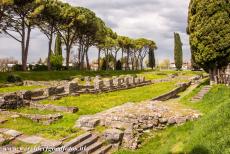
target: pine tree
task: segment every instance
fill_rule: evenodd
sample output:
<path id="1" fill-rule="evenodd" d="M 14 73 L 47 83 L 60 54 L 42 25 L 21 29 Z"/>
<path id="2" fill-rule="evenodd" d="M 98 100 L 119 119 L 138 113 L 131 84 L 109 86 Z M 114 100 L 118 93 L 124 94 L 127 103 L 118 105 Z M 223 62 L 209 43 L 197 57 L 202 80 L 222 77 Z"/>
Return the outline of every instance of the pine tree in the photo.
<path id="1" fill-rule="evenodd" d="M 148 64 L 150 68 L 151 66 L 152 70 L 154 68 L 156 64 L 155 63 L 155 58 L 154 49 L 151 48 L 149 51 L 149 63 Z"/>
<path id="2" fill-rule="evenodd" d="M 175 48 L 174 49 L 174 59 L 177 70 L 181 70 L 183 63 L 183 56 L 182 47 L 182 43 L 180 37 L 181 36 L 177 33 L 174 33 Z"/>

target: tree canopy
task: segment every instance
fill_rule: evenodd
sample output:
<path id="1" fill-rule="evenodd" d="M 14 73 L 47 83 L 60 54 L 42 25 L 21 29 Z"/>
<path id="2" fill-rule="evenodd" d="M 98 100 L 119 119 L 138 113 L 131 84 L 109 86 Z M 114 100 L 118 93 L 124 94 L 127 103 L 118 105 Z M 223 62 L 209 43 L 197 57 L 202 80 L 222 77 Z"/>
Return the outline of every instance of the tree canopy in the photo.
<path id="1" fill-rule="evenodd" d="M 76 59 L 78 68 L 83 69 L 85 68 L 90 69 L 89 57 L 88 54 L 89 48 L 94 46 L 98 48 L 98 64 L 102 52 L 105 57 L 105 61 L 106 65 L 109 65 L 107 58 L 111 54 L 114 58 L 113 67 L 106 67 L 115 69 L 116 67 L 118 51 L 122 51 L 122 59 L 125 58 L 125 68 L 130 69 L 130 63 L 138 65 L 142 70 L 143 66 L 143 59 L 145 58 L 146 54 L 150 48 L 156 49 L 156 45 L 154 41 L 142 38 L 140 39 L 133 39 L 126 36 L 120 36 L 105 24 L 105 22 L 101 19 L 92 11 L 86 8 L 82 7 L 71 6 L 70 4 L 55 0 L 0 0 L 0 28 L 2 33 L 9 36 L 17 41 L 21 43 L 22 67 L 26 71 L 28 53 L 29 55 L 30 37 L 33 29 L 39 29 L 47 37 L 48 52 L 47 65 L 49 70 L 51 67 L 50 59 L 53 51 L 56 51 L 57 48 L 52 50 L 54 39 L 58 40 L 58 51 L 65 45 L 65 58 L 66 66 L 68 67 L 71 60 L 73 47 L 78 47 Z"/>
<path id="2" fill-rule="evenodd" d="M 230 61 L 230 4 L 229 0 L 213 0 L 215 1 L 207 0 L 191 0 L 189 8 L 188 27 L 188 33 L 190 36 L 190 42 L 195 62 L 199 65 L 206 70 L 208 69 L 212 70 L 216 68 L 221 68 L 227 65 Z"/>

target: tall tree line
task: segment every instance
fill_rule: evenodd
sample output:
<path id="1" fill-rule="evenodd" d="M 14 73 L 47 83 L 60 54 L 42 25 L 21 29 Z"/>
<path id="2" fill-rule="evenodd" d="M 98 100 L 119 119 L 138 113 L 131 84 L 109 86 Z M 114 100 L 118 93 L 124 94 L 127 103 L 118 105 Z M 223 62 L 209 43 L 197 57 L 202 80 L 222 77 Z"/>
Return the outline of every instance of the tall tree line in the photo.
<path id="1" fill-rule="evenodd" d="M 121 60 L 126 70 L 134 69 L 143 69 L 143 61 L 151 49 L 151 52 L 157 49 L 156 43 L 154 41 L 143 38 L 138 39 L 134 39 L 124 36 L 120 36 L 113 32 L 111 28 L 107 27 L 103 20 L 96 16 L 96 14 L 87 8 L 79 7 L 75 7 L 57 0 L 0 0 L 0 27 L 1 33 L 9 36 L 21 44 L 21 54 L 22 68 L 25 72 L 27 68 L 27 64 L 32 30 L 36 28 L 40 30 L 48 39 L 47 64 L 49 70 L 51 70 L 51 60 L 52 55 L 62 55 L 60 52 L 63 45 L 66 52 L 65 58 L 66 66 L 68 69 L 71 58 L 71 52 L 76 45 L 77 47 L 77 67 L 80 69 L 90 69 L 89 54 L 89 48 L 93 46 L 98 49 L 98 69 L 100 69 L 100 60 L 103 55 L 105 58 L 106 64 L 106 68 L 110 70 L 109 63 L 109 56 L 113 56 L 113 68 L 116 68 L 118 54 L 120 51 L 122 56 Z M 52 51 L 53 44 L 56 37 L 56 42 L 55 49 Z"/>

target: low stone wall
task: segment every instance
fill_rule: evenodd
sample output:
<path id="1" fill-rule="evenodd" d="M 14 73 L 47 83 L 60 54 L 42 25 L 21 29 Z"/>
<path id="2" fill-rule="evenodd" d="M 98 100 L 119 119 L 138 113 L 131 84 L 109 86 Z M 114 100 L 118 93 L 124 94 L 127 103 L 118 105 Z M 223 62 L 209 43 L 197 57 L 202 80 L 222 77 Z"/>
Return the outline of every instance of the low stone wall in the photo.
<path id="1" fill-rule="evenodd" d="M 76 113 L 78 110 L 78 108 L 76 107 L 71 107 L 61 106 L 57 106 L 50 104 L 45 104 L 35 103 L 31 102 L 30 104 L 30 108 L 35 108 L 41 110 L 50 110 L 62 112 Z"/>
<path id="2" fill-rule="evenodd" d="M 25 105 L 25 104 L 22 97 L 21 97 L 15 93 L 9 93 L 11 94 L 6 94 L 1 97 L 0 98 L 0 109 L 16 109 Z"/>
<path id="3" fill-rule="evenodd" d="M 59 114 L 60 113 L 56 114 L 43 115 L 37 114 L 27 114 L 15 112 L 0 110 L 0 114 L 12 116 L 12 114 L 15 118 L 16 116 L 30 119 L 35 122 L 41 123 L 45 125 L 49 125 L 54 122 L 58 120 L 63 118 L 63 115 Z"/>
<path id="4" fill-rule="evenodd" d="M 170 106 L 164 105 L 160 102 L 156 101 L 146 101 L 139 104 L 131 103 L 127 103 L 123 105 L 119 106 L 113 108 L 94 115 L 90 115 L 82 116 L 76 121 L 75 127 L 80 128 L 86 130 L 92 130 L 99 126 L 103 126 L 109 129 L 104 132 L 104 137 L 109 143 L 113 144 L 117 144 L 127 148 L 134 149 L 138 148 L 140 144 L 140 137 L 146 132 L 152 130 L 163 129 L 169 125 L 173 125 L 175 124 L 179 125 L 184 123 L 190 120 L 194 120 L 200 117 L 200 112 L 186 108 L 175 108 Z"/>
<path id="5" fill-rule="evenodd" d="M 182 83 L 178 85 L 180 86 L 175 89 L 167 93 L 152 99 L 154 101 L 164 101 L 174 97 L 178 95 L 176 94 L 180 94 L 179 93 L 184 91 L 190 86 L 192 82 L 187 82 L 189 83 Z"/>

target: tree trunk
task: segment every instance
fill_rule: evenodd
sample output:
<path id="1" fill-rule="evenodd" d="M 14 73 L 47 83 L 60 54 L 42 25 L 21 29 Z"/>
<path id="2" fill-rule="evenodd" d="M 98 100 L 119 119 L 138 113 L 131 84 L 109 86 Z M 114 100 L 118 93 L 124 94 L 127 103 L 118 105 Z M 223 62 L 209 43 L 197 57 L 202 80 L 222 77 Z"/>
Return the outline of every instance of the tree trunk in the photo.
<path id="1" fill-rule="evenodd" d="M 85 55 L 85 54 L 84 50 L 82 50 L 81 59 L 80 65 L 80 69 L 83 70 L 84 68 L 84 61 L 85 57 L 84 59 Z M 82 47 L 82 49 L 83 49 L 83 48 Z"/>
<path id="2" fill-rule="evenodd" d="M 90 66 L 89 62 L 88 51 L 89 47 L 87 46 L 85 51 L 86 55 L 86 60 L 87 66 L 87 70 L 90 70 Z"/>
<path id="3" fill-rule="evenodd" d="M 101 49 L 99 47 L 98 52 L 98 72 L 100 69 L 100 61 Z"/>
<path id="4" fill-rule="evenodd" d="M 116 70 L 117 55 L 118 51 L 115 51 L 114 62 L 114 70 Z"/>
<path id="5" fill-rule="evenodd" d="M 109 59 L 108 48 L 106 51 L 106 56 L 105 54 L 106 58 L 106 70 L 109 70 Z"/>
<path id="6" fill-rule="evenodd" d="M 126 66 L 125 70 L 129 70 L 129 58 L 130 54 L 129 56 L 130 52 L 128 48 L 127 50 L 127 54 L 126 61 Z"/>
<path id="7" fill-rule="evenodd" d="M 68 44 L 66 47 L 66 64 L 67 70 L 69 68 L 69 64 L 70 56 L 70 46 Z"/>
<path id="8" fill-rule="evenodd" d="M 53 32 L 52 31 L 54 30 L 51 30 L 49 41 L 48 50 L 48 55 L 47 62 L 48 70 L 50 71 L 51 70 L 51 66 L 50 59 L 52 52 L 52 46 L 53 36 Z"/>
<path id="9" fill-rule="evenodd" d="M 30 40 L 31 27 L 29 26 L 27 26 L 27 35 L 25 35 L 26 33 L 25 34 L 25 29 L 26 29 L 24 25 L 24 30 L 23 30 L 24 32 L 22 40 L 22 67 L 23 71 L 26 71 L 27 70 L 27 66 L 28 52 L 29 48 Z"/>

